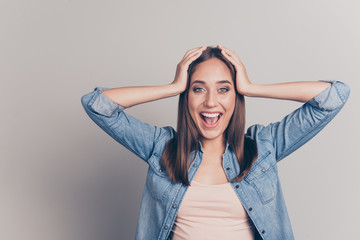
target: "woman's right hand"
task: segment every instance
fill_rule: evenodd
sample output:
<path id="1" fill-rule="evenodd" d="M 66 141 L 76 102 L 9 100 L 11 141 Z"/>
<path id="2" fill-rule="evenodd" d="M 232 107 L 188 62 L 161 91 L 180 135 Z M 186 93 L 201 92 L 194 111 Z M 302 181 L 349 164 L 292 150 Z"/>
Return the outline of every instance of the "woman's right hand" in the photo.
<path id="1" fill-rule="evenodd" d="M 186 89 L 188 78 L 188 71 L 189 65 L 201 55 L 203 51 L 208 47 L 205 46 L 201 46 L 203 47 L 198 47 L 187 51 L 182 60 L 178 63 L 174 80 L 171 84 L 177 87 L 181 93 Z"/>

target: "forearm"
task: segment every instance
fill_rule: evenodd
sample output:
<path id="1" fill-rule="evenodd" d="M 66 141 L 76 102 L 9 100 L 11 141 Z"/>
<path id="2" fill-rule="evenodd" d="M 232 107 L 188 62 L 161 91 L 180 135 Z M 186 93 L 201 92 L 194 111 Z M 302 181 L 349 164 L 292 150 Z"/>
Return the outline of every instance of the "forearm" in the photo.
<path id="1" fill-rule="evenodd" d="M 127 108 L 135 105 L 160 99 L 175 96 L 181 92 L 177 86 L 173 84 L 168 85 L 156 86 L 150 86 L 128 87 L 124 87 L 102 90 L 102 93 L 114 102 L 122 106 Z"/>
<path id="2" fill-rule="evenodd" d="M 270 98 L 290 100 L 302 102 L 307 102 L 328 87 L 331 86 L 331 83 L 319 81 L 307 81 L 302 82 L 295 82 L 272 84 L 250 84 L 246 89 L 243 94 L 250 97 L 257 97 Z"/>
<path id="3" fill-rule="evenodd" d="M 103 94 L 114 102 L 126 108 L 130 107 L 134 105 L 157 100 L 160 99 L 175 96 L 185 91 L 187 85 L 188 79 L 188 68 L 191 63 L 201 55 L 201 54 L 207 47 L 203 46 L 187 51 L 187 52 L 177 66 L 175 77 L 173 82 L 169 85 L 155 86 L 133 87 L 125 87 L 102 90 Z"/>

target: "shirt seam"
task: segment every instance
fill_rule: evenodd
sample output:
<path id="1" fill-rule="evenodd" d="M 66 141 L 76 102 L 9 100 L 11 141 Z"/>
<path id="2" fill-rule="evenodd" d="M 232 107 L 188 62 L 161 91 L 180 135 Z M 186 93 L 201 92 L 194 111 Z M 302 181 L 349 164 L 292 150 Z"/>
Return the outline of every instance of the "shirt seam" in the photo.
<path id="1" fill-rule="evenodd" d="M 291 151 L 294 147 L 297 144 L 302 140 L 306 138 L 309 134 L 317 129 L 318 129 L 319 126 L 325 122 L 326 122 L 330 115 L 327 113 L 326 117 L 322 119 L 324 120 L 322 121 L 316 125 L 315 126 L 315 127 L 311 129 L 305 134 L 300 138 L 292 145 L 286 150 L 281 153 L 278 157 L 277 162 L 278 160 L 279 159 L 283 159 L 281 158 L 285 155 L 286 156 L 288 152 L 292 152 Z"/>

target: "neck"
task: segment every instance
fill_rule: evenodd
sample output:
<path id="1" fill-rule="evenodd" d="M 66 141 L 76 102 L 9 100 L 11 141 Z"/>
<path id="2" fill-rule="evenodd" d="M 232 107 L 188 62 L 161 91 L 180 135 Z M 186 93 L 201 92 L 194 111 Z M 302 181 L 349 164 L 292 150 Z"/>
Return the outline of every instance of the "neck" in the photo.
<path id="1" fill-rule="evenodd" d="M 218 153 L 222 155 L 224 153 L 226 145 L 226 142 L 224 137 L 220 137 L 222 138 L 210 139 L 212 140 L 206 139 L 202 139 L 201 142 L 203 151 L 206 152 Z"/>

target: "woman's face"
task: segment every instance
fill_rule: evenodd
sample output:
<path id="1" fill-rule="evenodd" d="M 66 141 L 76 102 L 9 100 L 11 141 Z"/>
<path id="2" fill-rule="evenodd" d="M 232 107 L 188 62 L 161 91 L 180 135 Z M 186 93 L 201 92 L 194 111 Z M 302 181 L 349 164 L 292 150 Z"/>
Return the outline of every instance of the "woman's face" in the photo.
<path id="1" fill-rule="evenodd" d="M 224 132 L 228 125 L 234 111 L 236 94 L 234 85 L 229 68 L 220 60 L 216 58 L 211 58 L 197 65 L 195 71 L 191 77 L 188 96 L 188 105 L 190 114 L 203 140 L 223 140 Z"/>

